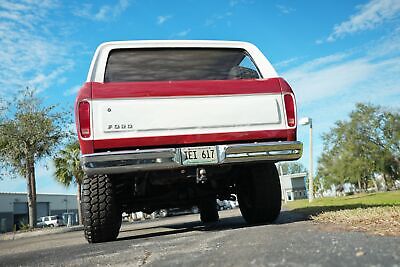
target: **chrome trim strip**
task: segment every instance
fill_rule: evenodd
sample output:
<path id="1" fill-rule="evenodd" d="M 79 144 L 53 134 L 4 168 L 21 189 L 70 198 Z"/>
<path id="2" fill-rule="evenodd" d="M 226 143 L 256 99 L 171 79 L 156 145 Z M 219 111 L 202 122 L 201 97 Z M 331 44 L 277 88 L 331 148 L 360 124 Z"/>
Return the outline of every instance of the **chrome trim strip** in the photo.
<path id="1" fill-rule="evenodd" d="M 297 141 L 285 141 L 281 142 L 276 142 L 254 143 L 246 144 L 228 145 L 225 152 L 225 159 L 221 163 L 246 162 L 252 161 L 267 160 L 273 161 L 280 160 L 294 160 L 299 159 L 302 155 L 302 143 Z"/>
<path id="2" fill-rule="evenodd" d="M 84 171 L 87 175 L 98 174 L 109 174 L 124 173 L 133 171 L 148 170 L 155 170 L 164 169 L 179 168 L 181 165 L 180 150 L 173 148 L 166 149 L 137 150 L 131 151 L 106 152 L 83 155 L 81 157 L 81 164 Z"/>
<path id="3" fill-rule="evenodd" d="M 111 174 L 124 173 L 138 171 L 143 171 L 169 169 L 175 169 L 185 167 L 182 162 L 181 152 L 181 148 L 167 148 L 165 149 L 152 149 L 97 153 L 84 155 L 81 156 L 81 162 L 83 169 L 87 175 L 100 174 Z M 281 142 L 272 142 L 254 143 L 219 145 L 216 146 L 218 157 L 218 164 L 226 164 L 243 162 L 262 161 L 270 161 L 293 160 L 299 159 L 302 155 L 302 143 L 297 141 L 285 141 Z"/>

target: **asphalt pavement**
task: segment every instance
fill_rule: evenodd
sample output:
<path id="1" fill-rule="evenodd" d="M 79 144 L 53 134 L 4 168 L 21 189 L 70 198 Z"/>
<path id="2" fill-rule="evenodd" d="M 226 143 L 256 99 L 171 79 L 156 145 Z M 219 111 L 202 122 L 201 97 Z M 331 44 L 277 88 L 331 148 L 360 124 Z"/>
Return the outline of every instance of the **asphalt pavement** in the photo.
<path id="1" fill-rule="evenodd" d="M 327 225 L 317 225 L 298 214 L 284 211 L 275 224 L 251 226 L 245 224 L 238 209 L 233 210 L 220 212 L 221 221 L 217 224 L 204 226 L 199 221 L 199 215 L 188 215 L 124 224 L 117 241 L 98 244 L 88 244 L 84 238 L 82 231 L 44 235 L 4 241 L 0 241 L 0 266 L 355 266 L 400 266 L 400 237 L 373 236 L 369 234 L 339 230 Z"/>

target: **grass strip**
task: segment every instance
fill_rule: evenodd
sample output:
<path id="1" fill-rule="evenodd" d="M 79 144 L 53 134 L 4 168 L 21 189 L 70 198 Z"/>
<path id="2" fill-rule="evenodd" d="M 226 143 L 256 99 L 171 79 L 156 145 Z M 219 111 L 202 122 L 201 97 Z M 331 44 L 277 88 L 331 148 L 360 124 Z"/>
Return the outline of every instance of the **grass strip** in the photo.
<path id="1" fill-rule="evenodd" d="M 326 212 L 321 213 L 315 216 L 311 216 L 311 219 L 319 223 L 327 223 L 345 227 L 346 228 L 352 230 L 367 232 L 380 235 L 400 236 L 400 206 L 387 206 L 383 207 L 378 207 L 364 208 L 350 209 Z"/>
<path id="2" fill-rule="evenodd" d="M 390 192 L 382 192 L 367 194 L 365 193 L 342 197 L 333 197 L 316 199 L 311 203 L 306 200 L 298 200 L 286 203 L 284 207 L 291 211 L 304 214 L 317 223 L 333 224 L 348 229 L 359 231 L 363 231 L 375 234 L 382 235 L 400 236 L 400 191 L 392 191 Z"/>

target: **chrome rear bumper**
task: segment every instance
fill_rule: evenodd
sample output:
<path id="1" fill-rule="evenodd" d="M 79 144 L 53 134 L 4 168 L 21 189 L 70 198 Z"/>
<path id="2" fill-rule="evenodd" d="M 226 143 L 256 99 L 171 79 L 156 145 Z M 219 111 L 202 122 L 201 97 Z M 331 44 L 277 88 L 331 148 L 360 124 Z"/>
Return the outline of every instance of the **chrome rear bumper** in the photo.
<path id="1" fill-rule="evenodd" d="M 189 166 L 183 164 L 181 152 L 181 148 L 166 148 L 164 149 L 152 149 L 110 152 L 106 152 L 82 155 L 81 162 L 84 171 L 87 175 L 100 174 L 111 174 L 124 173 L 138 171 L 143 171 L 169 169 L 175 169 Z M 247 162 L 266 161 L 278 161 L 295 160 L 300 158 L 302 154 L 302 143 L 297 141 L 284 141 L 280 142 L 248 143 L 240 144 L 216 145 L 218 159 L 218 163 L 212 164 L 215 165 Z"/>

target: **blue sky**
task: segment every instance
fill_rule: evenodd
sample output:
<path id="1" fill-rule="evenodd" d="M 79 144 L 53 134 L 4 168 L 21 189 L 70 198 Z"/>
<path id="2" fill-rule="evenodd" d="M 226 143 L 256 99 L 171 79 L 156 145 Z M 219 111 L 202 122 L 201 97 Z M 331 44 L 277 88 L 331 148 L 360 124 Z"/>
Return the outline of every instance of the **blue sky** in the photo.
<path id="1" fill-rule="evenodd" d="M 0 0 L 0 97 L 7 97 L 18 89 L 27 86 L 36 87 L 47 104 L 58 104 L 72 109 L 76 91 L 85 80 L 90 61 L 95 49 L 101 42 L 115 40 L 166 39 L 212 39 L 249 41 L 258 46 L 275 67 L 280 75 L 288 80 L 297 96 L 299 117 L 312 117 L 314 124 L 314 167 L 322 150 L 321 134 L 328 131 L 337 120 L 346 119 L 356 102 L 368 102 L 390 108 L 400 109 L 400 0 L 369 0 L 351 1 L 321 0 L 293 1 L 232 0 L 196 1 L 192 0 L 170 1 L 119 0 L 107 1 L 15 0 Z M 75 187 L 67 189 L 54 182 L 52 162 L 45 160 L 37 165 L 37 192 L 75 193 Z M 25 179 L 6 179 L 0 182 L 0 191 L 26 191 Z M 299 139 L 305 143 L 305 153 L 301 162 L 308 167 L 308 127 L 300 126 L 298 131 Z"/>

